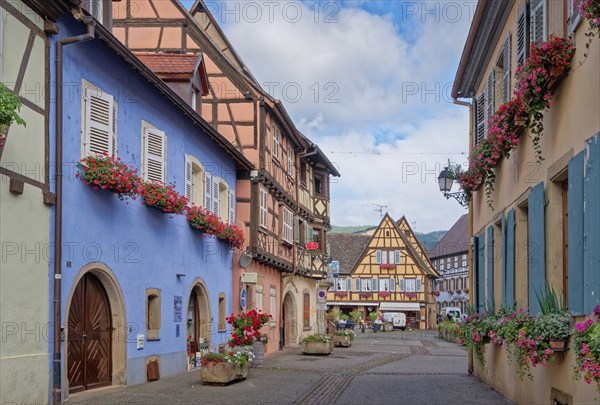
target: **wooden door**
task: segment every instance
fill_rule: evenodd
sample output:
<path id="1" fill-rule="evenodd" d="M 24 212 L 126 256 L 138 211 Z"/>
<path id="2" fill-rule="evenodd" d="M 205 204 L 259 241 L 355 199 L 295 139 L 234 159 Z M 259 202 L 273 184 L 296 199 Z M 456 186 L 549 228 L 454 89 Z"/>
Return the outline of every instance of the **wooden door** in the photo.
<path id="1" fill-rule="evenodd" d="M 67 361 L 69 388 L 69 392 L 74 392 L 110 385 L 112 380 L 111 347 L 111 337 L 112 331 L 110 307 L 106 292 L 98 279 L 93 274 L 86 274 L 80 281 L 75 290 L 69 310 Z"/>

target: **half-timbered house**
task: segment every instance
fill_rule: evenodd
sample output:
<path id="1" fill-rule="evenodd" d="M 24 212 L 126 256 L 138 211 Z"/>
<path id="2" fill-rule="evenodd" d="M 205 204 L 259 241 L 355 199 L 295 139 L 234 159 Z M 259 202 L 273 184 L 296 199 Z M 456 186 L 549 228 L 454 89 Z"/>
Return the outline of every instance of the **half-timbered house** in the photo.
<path id="1" fill-rule="evenodd" d="M 330 235 L 332 260 L 343 257 L 339 264 L 344 263 L 344 268 L 340 267 L 340 275 L 335 280 L 333 286 L 328 293 L 328 305 L 343 312 L 348 312 L 353 310 L 361 312 L 364 319 L 373 311 L 386 312 L 404 312 L 407 316 L 407 326 L 418 329 L 432 328 L 435 324 L 435 301 L 433 297 L 433 282 L 438 276 L 405 218 L 395 222 L 387 213 L 369 238 L 364 235 Z M 348 255 L 356 257 L 353 264 Z M 360 244 L 365 244 L 359 254 Z M 358 238 L 363 239 L 357 243 Z"/>
<path id="2" fill-rule="evenodd" d="M 280 345 L 294 344 L 302 334 L 317 328 L 316 294 L 319 280 L 325 277 L 326 259 L 326 233 L 329 228 L 329 175 L 340 175 L 322 152 L 298 131 L 282 104 L 264 91 L 236 52 L 203 2 L 197 1 L 189 12 L 176 0 L 159 2 L 126 0 L 118 5 L 118 11 L 114 11 L 113 31 L 118 38 L 156 72 L 166 78 L 168 72 L 158 72 L 158 67 L 152 65 L 152 60 L 162 59 L 164 64 L 184 58 L 197 61 L 197 66 L 206 65 L 209 92 L 200 92 L 201 79 L 195 85 L 189 72 L 186 81 L 167 81 L 169 85 L 187 94 L 186 100 L 237 149 L 255 164 L 256 169 L 247 176 L 238 178 L 236 201 L 236 222 L 249 236 L 243 260 L 241 253 L 234 261 L 233 291 L 243 291 L 244 299 L 235 297 L 233 311 L 254 308 L 273 314 L 274 319 L 268 330 L 270 340 L 267 349 L 274 350 Z M 306 242 L 315 240 L 318 244 L 317 251 L 299 248 L 301 239 Z"/>

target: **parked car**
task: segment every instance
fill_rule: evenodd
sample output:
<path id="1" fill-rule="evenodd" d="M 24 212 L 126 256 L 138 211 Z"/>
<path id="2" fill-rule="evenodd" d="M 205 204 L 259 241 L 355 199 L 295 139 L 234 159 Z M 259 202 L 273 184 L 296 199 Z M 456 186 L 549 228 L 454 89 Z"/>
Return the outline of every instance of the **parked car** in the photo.
<path id="1" fill-rule="evenodd" d="M 463 319 L 463 315 L 461 309 L 458 307 L 444 307 L 446 308 L 442 308 L 440 313 L 443 321 L 447 320 L 460 321 Z"/>
<path id="2" fill-rule="evenodd" d="M 400 312 L 384 312 L 383 315 L 384 321 L 389 322 L 393 325 L 394 329 L 398 329 L 405 330 L 406 328 L 406 316 L 404 313 Z"/>

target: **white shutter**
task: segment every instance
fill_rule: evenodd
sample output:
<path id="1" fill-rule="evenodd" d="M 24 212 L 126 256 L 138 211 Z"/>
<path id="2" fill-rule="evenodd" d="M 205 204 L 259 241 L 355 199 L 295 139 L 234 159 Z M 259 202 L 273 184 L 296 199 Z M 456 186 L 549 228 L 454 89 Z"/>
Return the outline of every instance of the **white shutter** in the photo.
<path id="1" fill-rule="evenodd" d="M 395 264 L 400 264 L 401 262 L 401 251 L 399 250 L 395 250 L 394 253 L 395 258 L 394 259 Z"/>
<path id="2" fill-rule="evenodd" d="M 506 39 L 503 46 L 503 79 L 502 98 L 504 104 L 510 100 L 511 82 L 511 35 L 509 34 Z"/>
<path id="3" fill-rule="evenodd" d="M 391 277 L 389 283 L 390 287 L 390 291 L 395 291 L 395 278 L 393 277 Z"/>
<path id="4" fill-rule="evenodd" d="M 417 278 L 416 281 L 416 291 L 421 291 L 422 285 L 421 279 Z"/>
<path id="5" fill-rule="evenodd" d="M 205 172 L 204 181 L 204 207 L 207 211 L 211 212 L 212 210 L 212 177 L 209 173 Z"/>
<path id="6" fill-rule="evenodd" d="M 235 215 L 236 211 L 235 198 L 235 193 L 230 188 L 228 198 L 229 199 L 228 203 L 229 211 L 229 223 L 233 225 L 235 224 Z"/>
<path id="7" fill-rule="evenodd" d="M 291 211 L 285 207 L 283 207 L 283 219 L 282 230 L 283 235 L 282 235 L 284 240 L 290 243 L 292 243 L 293 230 L 293 215 Z"/>
<path id="8" fill-rule="evenodd" d="M 479 144 L 485 137 L 486 128 L 485 115 L 485 91 L 482 92 L 477 99 L 476 103 L 475 114 L 476 125 L 475 128 L 475 144 Z"/>
<path id="9" fill-rule="evenodd" d="M 516 47 L 517 59 L 517 66 L 522 65 L 525 61 L 528 50 L 529 44 L 529 36 L 528 23 L 527 6 L 523 6 L 519 13 L 517 20 L 517 43 Z"/>
<path id="10" fill-rule="evenodd" d="M 116 136 L 115 123 L 114 101 L 112 95 L 105 93 L 99 89 L 91 88 L 87 88 L 85 96 L 85 128 L 84 151 L 86 156 L 97 154 L 105 154 L 112 155 L 114 151 L 113 142 Z"/>
<path id="11" fill-rule="evenodd" d="M 487 92 L 487 108 L 486 125 L 492 117 L 495 111 L 495 69 L 493 68 L 488 77 Z"/>
<path id="12" fill-rule="evenodd" d="M 376 250 L 376 256 L 375 258 L 376 264 L 381 264 L 382 262 L 382 251 L 380 250 Z"/>
<path id="13" fill-rule="evenodd" d="M 212 190 L 213 196 L 212 194 L 213 211 L 217 216 L 221 217 L 221 213 L 220 209 L 221 205 L 220 194 L 220 183 L 216 177 L 213 177 L 212 186 Z"/>
<path id="14" fill-rule="evenodd" d="M 259 193 L 260 197 L 259 201 L 260 205 L 259 225 L 266 228 L 267 226 L 267 194 L 265 190 L 260 189 Z"/>
<path id="15" fill-rule="evenodd" d="M 404 292 L 405 290 L 405 280 L 404 278 L 400 278 L 399 281 L 399 290 L 400 292 Z"/>
<path id="16" fill-rule="evenodd" d="M 275 125 L 274 127 L 273 130 L 273 156 L 278 159 L 279 159 L 279 153 L 280 145 L 278 137 L 278 129 Z"/>
<path id="17" fill-rule="evenodd" d="M 144 181 L 153 180 L 165 183 L 166 151 L 166 137 L 165 133 L 154 128 L 146 128 L 144 132 L 143 146 L 144 146 L 144 165 L 143 175 Z"/>
<path id="18" fill-rule="evenodd" d="M 116 157 L 118 152 L 117 148 L 118 144 L 117 139 L 117 127 L 118 129 L 117 122 L 118 111 L 117 107 L 118 107 L 116 102 L 114 102 L 112 113 L 112 127 L 111 142 L 112 142 L 111 146 L 112 156 Z"/>
<path id="19" fill-rule="evenodd" d="M 185 196 L 188 200 L 190 205 L 194 203 L 193 198 L 193 168 L 191 160 L 188 155 L 185 155 Z"/>
<path id="20" fill-rule="evenodd" d="M 547 13 L 547 0 L 531 0 L 530 7 L 531 7 L 530 22 L 530 39 L 532 43 L 546 41 L 547 37 L 547 23 L 546 19 Z"/>

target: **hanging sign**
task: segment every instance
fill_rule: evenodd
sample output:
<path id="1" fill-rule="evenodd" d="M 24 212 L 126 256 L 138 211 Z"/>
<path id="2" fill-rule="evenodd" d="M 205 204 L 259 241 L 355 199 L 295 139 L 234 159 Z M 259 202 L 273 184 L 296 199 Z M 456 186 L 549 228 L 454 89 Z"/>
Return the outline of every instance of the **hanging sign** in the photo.
<path id="1" fill-rule="evenodd" d="M 245 310 L 246 308 L 246 294 L 247 296 L 246 289 L 244 288 L 242 288 L 240 292 L 240 304 L 241 310 Z"/>
<path id="2" fill-rule="evenodd" d="M 255 272 L 242 272 L 241 277 L 241 282 L 243 283 L 256 284 L 258 280 L 258 274 Z"/>
<path id="3" fill-rule="evenodd" d="M 318 242 L 309 242 L 305 244 L 307 245 L 306 246 L 307 250 L 316 250 L 320 247 L 319 246 Z"/>

